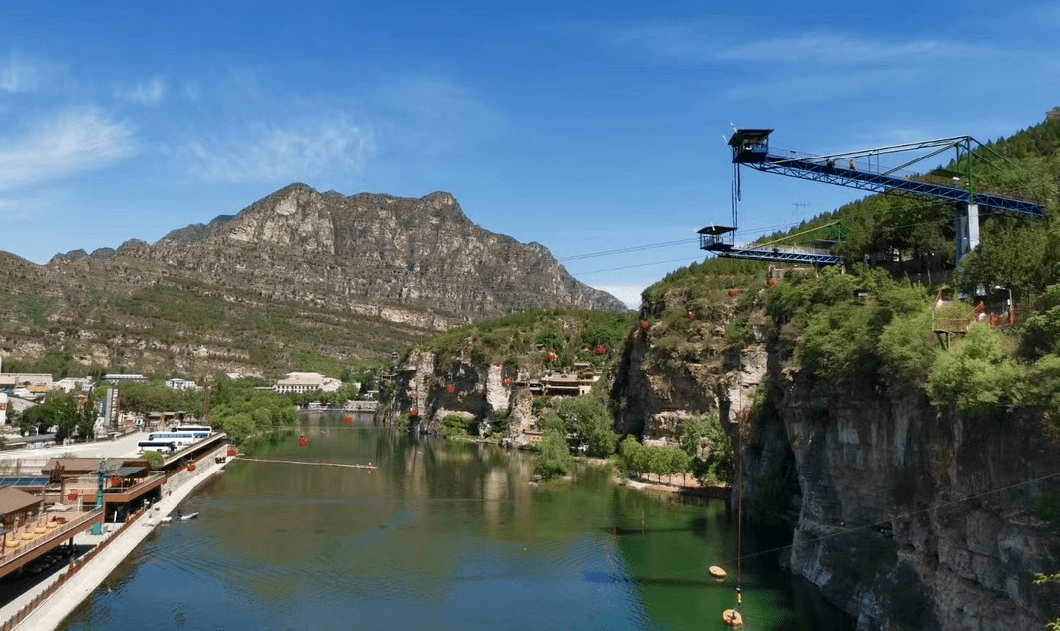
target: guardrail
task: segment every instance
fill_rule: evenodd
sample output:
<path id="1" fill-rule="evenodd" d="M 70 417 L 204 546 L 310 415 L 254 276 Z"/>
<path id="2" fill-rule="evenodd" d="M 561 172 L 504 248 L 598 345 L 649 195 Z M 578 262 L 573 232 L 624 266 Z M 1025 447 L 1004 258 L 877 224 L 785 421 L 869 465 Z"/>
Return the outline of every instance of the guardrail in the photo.
<path id="1" fill-rule="evenodd" d="M 51 542 L 65 534 L 77 529 L 93 519 L 102 512 L 102 508 L 98 507 L 82 515 L 76 519 L 65 523 L 62 526 L 55 529 L 50 533 L 42 533 L 49 536 L 36 539 L 30 546 L 20 546 L 18 549 L 8 552 L 1 557 L 0 565 L 7 564 L 44 545 Z"/>
<path id="2" fill-rule="evenodd" d="M 15 615 L 0 625 L 0 631 L 12 631 L 16 628 L 30 615 L 34 612 L 39 605 L 47 600 L 67 582 L 86 563 L 108 546 L 120 534 L 144 515 L 145 510 L 140 510 L 132 516 L 117 530 L 113 532 L 110 536 L 84 555 L 71 561 L 66 571 L 60 574 L 58 578 L 19 610 Z M 102 508 L 96 508 L 89 515 L 101 512 Z"/>

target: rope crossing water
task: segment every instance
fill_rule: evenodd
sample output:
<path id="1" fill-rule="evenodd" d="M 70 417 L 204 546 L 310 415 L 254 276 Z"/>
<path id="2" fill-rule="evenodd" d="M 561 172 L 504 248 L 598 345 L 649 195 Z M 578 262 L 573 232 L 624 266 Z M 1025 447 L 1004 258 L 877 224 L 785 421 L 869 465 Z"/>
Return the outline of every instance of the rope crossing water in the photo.
<path id="1" fill-rule="evenodd" d="M 240 457 L 239 460 L 254 462 L 289 464 L 311 466 L 321 466 L 347 468 L 370 470 L 375 470 L 377 467 L 373 465 L 335 463 L 319 462 L 291 461 L 287 460 L 261 459 Z"/>

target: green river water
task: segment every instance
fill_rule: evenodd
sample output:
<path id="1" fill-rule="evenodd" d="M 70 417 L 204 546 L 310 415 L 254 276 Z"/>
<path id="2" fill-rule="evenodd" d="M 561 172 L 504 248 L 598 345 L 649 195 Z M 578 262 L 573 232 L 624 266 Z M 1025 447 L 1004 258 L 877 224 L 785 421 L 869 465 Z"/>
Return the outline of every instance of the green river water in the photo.
<path id="1" fill-rule="evenodd" d="M 580 466 L 573 481 L 536 486 L 530 483 L 534 457 L 488 445 L 416 438 L 360 419 L 348 426 L 339 415 L 303 416 L 309 446 L 299 447 L 296 433 L 256 447 L 253 457 L 304 462 L 377 465 L 374 471 L 328 466 L 237 461 L 192 494 L 180 509 L 201 512 L 197 519 L 159 527 L 62 626 L 65 630 L 114 629 L 376 629 L 449 631 L 574 629 L 625 630 L 722 630 L 721 612 L 735 604 L 736 521 L 719 499 L 689 506 L 614 484 L 600 467 Z M 849 629 L 849 622 L 774 564 L 771 554 L 749 558 L 744 564 L 742 612 L 747 630 Z M 721 584 L 708 577 L 707 568 L 716 563 L 730 570 L 730 578 Z M 745 535 L 745 553 L 754 552 L 753 536 Z"/>

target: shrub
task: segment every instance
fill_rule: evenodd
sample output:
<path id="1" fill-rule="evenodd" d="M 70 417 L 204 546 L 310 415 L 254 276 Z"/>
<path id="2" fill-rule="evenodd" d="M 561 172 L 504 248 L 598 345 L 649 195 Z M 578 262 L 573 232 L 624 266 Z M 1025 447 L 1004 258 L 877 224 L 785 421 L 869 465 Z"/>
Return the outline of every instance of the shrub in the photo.
<path id="1" fill-rule="evenodd" d="M 928 394 L 936 405 L 947 405 L 961 412 L 985 413 L 1001 404 L 1014 402 L 1018 399 L 1017 390 L 1021 376 L 1020 368 L 1008 357 L 1000 334 L 986 326 L 979 325 L 972 327 L 964 339 L 954 341 L 949 350 L 941 352 L 934 366 L 928 386 Z"/>

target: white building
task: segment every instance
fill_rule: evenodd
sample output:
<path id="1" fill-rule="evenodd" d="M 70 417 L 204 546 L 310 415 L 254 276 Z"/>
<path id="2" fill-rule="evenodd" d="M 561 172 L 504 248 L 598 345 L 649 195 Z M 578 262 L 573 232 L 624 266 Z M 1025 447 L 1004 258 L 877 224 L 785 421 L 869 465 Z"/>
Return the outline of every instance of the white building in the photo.
<path id="1" fill-rule="evenodd" d="M 167 387 L 174 390 L 182 391 L 199 389 L 198 386 L 194 380 L 187 380 L 179 378 L 172 378 L 165 381 Z"/>
<path id="2" fill-rule="evenodd" d="M 129 373 L 131 374 L 105 374 L 102 378 L 103 382 L 115 384 L 125 382 L 146 382 L 148 381 L 147 377 L 141 374 Z"/>
<path id="3" fill-rule="evenodd" d="M 89 377 L 83 377 L 77 378 L 71 377 L 67 377 L 52 383 L 52 389 L 60 389 L 67 393 L 77 390 L 84 391 L 90 391 L 93 387 L 93 380 Z"/>
<path id="4" fill-rule="evenodd" d="M 337 381 L 315 372 L 291 372 L 283 379 L 277 381 L 273 389 L 278 393 L 301 393 L 318 390 L 323 390 L 326 380 Z"/>

